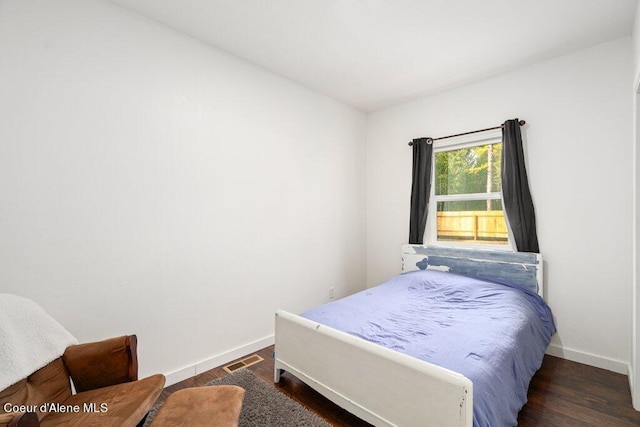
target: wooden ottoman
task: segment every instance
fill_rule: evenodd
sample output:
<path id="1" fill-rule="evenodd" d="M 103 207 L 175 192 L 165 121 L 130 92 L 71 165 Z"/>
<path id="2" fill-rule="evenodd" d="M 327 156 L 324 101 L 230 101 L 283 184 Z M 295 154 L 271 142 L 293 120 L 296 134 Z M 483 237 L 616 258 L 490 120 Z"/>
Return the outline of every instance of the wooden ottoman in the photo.
<path id="1" fill-rule="evenodd" d="M 151 422 L 151 427 L 180 426 L 196 426 L 237 427 L 242 407 L 245 390 L 241 387 L 229 385 L 209 386 L 188 388 L 177 391 L 170 395 Z"/>

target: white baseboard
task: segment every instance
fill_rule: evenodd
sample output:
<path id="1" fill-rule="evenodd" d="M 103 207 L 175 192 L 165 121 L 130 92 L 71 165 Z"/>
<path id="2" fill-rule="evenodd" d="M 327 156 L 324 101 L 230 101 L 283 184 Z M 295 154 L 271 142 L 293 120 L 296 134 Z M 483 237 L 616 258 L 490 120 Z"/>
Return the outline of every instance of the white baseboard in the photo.
<path id="1" fill-rule="evenodd" d="M 637 406 L 637 400 L 635 397 L 634 391 L 633 376 L 633 369 L 631 364 L 629 364 L 628 369 L 628 380 L 631 394 L 632 398 L 632 403 L 634 407 L 634 409 L 639 410 L 636 406 Z"/>
<path id="2" fill-rule="evenodd" d="M 629 372 L 628 376 L 629 380 L 629 384 L 631 392 L 632 400 L 632 404 L 633 408 L 637 411 L 640 411 L 640 396 L 637 389 L 636 391 L 634 388 L 634 384 L 633 369 L 632 365 L 629 365 Z"/>
<path id="3" fill-rule="evenodd" d="M 169 386 L 189 378 L 195 376 L 195 365 L 193 365 L 165 374 L 166 381 L 165 382 L 165 387 Z"/>
<path id="4" fill-rule="evenodd" d="M 257 351 L 274 344 L 274 334 L 246 344 L 217 355 L 211 357 L 197 363 L 166 374 L 166 381 L 165 386 L 169 386 L 202 373 L 206 371 L 225 364 L 241 357 Z M 561 347 L 551 343 L 547 349 L 546 354 L 562 358 L 576 362 L 626 375 L 631 379 L 631 366 L 627 363 Z"/>
<path id="5" fill-rule="evenodd" d="M 554 344 L 550 344 L 545 354 L 547 354 L 580 363 L 614 372 L 625 375 L 629 375 L 630 366 L 628 363 L 621 361 L 610 359 L 595 355 L 561 347 Z"/>
<path id="6" fill-rule="evenodd" d="M 188 366 L 169 373 L 165 374 L 166 379 L 165 386 L 169 386 L 214 368 L 225 364 L 241 357 L 257 351 L 274 344 L 274 334 L 260 339 L 203 360 L 193 365 Z"/>

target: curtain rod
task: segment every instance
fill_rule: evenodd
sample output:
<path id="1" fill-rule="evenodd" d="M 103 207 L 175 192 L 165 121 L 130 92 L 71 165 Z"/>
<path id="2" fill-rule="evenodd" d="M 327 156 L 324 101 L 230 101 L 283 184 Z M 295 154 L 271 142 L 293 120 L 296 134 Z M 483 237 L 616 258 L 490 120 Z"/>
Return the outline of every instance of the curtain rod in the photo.
<path id="1" fill-rule="evenodd" d="M 427 140 L 431 140 L 431 142 L 438 140 L 446 139 L 461 136 L 477 133 L 482 132 L 503 128 L 503 124 L 499 126 L 489 128 L 462 133 L 446 136 L 435 138 L 427 138 Z M 518 123 L 521 126 L 525 125 L 527 121 L 523 120 L 519 120 Z M 413 145 L 413 141 L 412 141 L 408 143 L 409 147 Z"/>

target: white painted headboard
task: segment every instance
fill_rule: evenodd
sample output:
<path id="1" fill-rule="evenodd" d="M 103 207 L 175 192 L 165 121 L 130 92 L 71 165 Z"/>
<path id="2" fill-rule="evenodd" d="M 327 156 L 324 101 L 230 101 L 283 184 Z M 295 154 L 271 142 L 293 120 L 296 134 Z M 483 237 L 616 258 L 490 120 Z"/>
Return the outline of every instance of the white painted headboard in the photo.
<path id="1" fill-rule="evenodd" d="M 429 269 L 436 269 L 458 274 L 499 281 L 505 281 L 523 286 L 543 297 L 543 266 L 542 255 L 535 253 L 496 251 L 481 249 L 452 248 L 418 245 L 404 245 L 402 249 L 402 272 Z"/>

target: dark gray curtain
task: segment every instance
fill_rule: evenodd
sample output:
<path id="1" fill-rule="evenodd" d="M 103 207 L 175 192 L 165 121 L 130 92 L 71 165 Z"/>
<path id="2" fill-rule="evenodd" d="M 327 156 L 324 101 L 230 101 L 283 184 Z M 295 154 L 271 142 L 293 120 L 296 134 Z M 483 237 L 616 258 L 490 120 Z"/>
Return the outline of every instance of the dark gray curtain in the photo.
<path id="1" fill-rule="evenodd" d="M 412 184 L 410 216 L 410 227 L 409 244 L 423 244 L 423 240 L 426 226 L 429 200 L 431 185 L 431 175 L 433 146 L 431 138 L 421 138 L 413 140 L 413 161 Z"/>
<path id="2" fill-rule="evenodd" d="M 534 208 L 527 178 L 521 135 L 518 119 L 506 121 L 502 128 L 502 140 L 503 144 L 502 159 L 502 171 L 501 175 L 504 210 L 515 241 L 516 250 L 520 252 L 539 252 Z"/>

